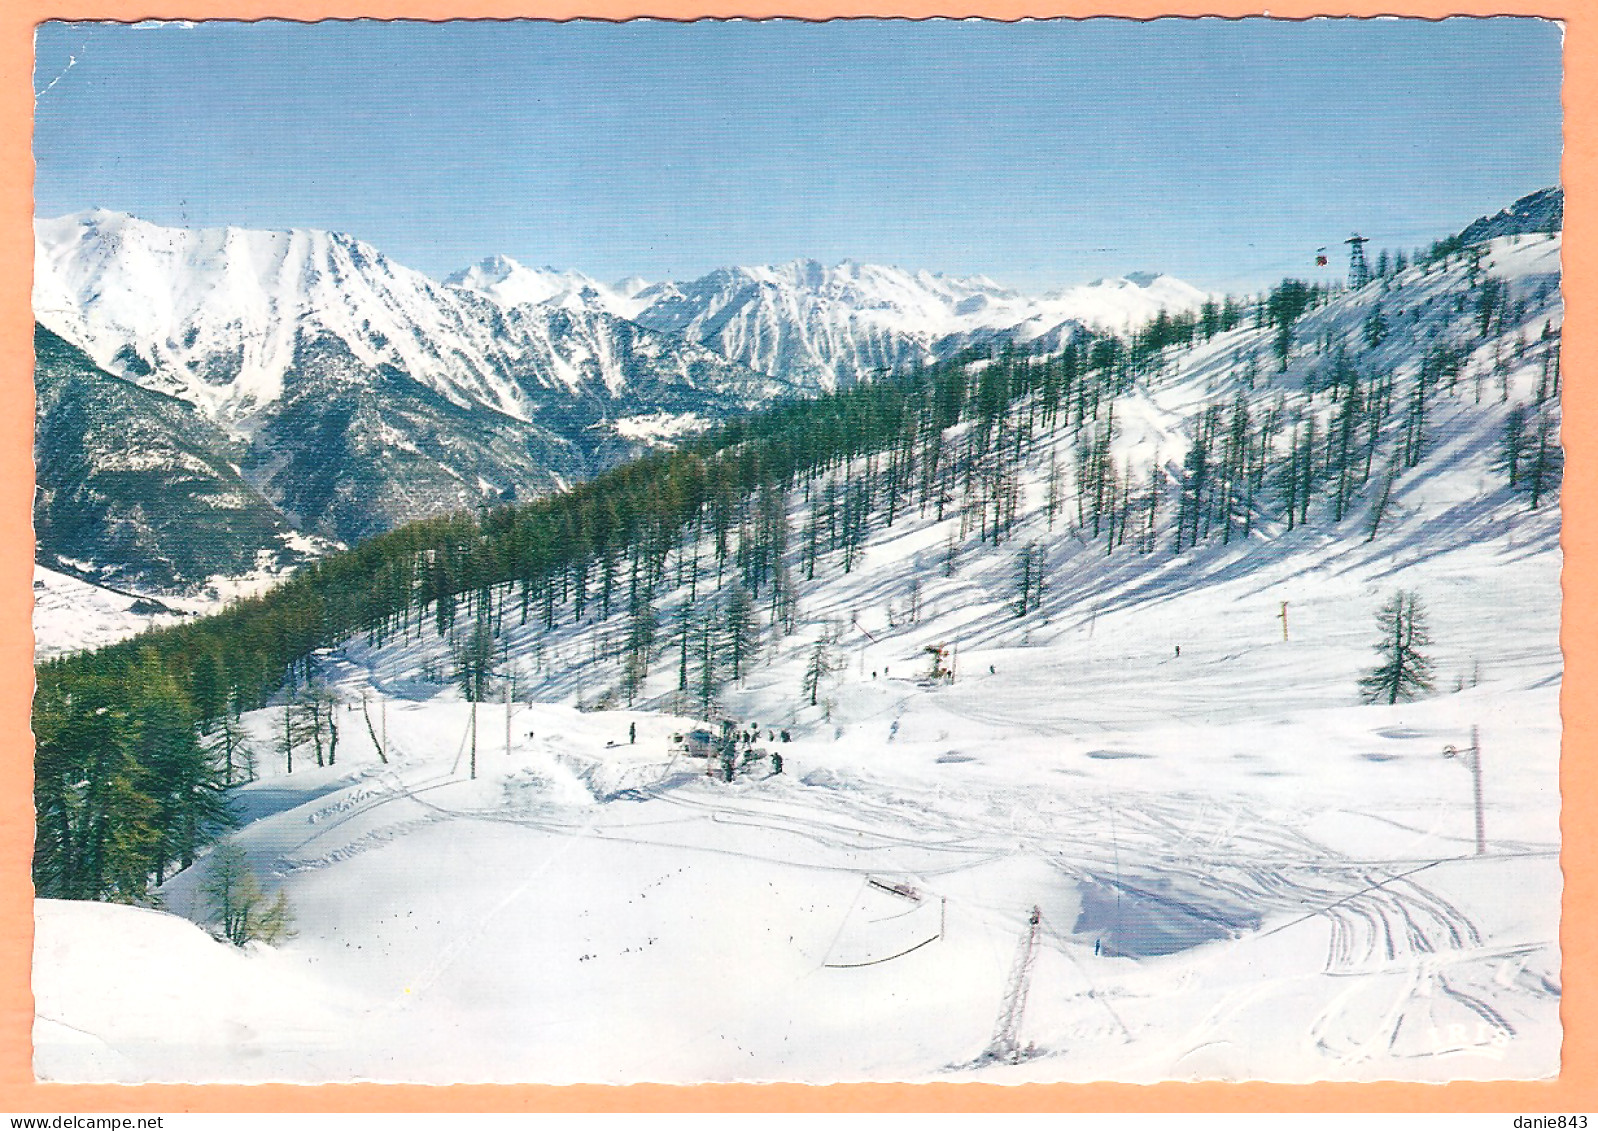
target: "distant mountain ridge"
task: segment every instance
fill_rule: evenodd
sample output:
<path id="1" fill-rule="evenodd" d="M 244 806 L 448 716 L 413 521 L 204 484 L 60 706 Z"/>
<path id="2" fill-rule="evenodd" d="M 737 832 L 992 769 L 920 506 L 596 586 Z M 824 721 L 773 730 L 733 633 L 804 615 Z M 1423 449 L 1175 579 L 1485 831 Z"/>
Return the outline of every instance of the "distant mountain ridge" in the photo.
<path id="1" fill-rule="evenodd" d="M 1033 298 L 983 276 L 961 277 L 851 261 L 830 265 L 808 258 L 775 265 L 718 268 L 696 279 L 645 284 L 635 278 L 611 288 L 579 273 L 525 267 L 502 255 L 450 276 L 449 286 L 473 290 L 508 306 L 529 302 L 573 308 L 586 306 L 629 318 L 646 327 L 695 341 L 740 364 L 809 391 L 829 390 L 882 371 L 895 371 L 945 358 L 976 342 L 1062 340 L 1083 329 L 1123 332 L 1165 309 L 1172 313 L 1197 308 L 1209 296 L 1187 283 L 1156 273 L 1139 273 Z"/>
<path id="2" fill-rule="evenodd" d="M 577 271 L 529 267 L 498 254 L 436 282 L 353 237 L 318 230 L 169 229 L 115 211 L 95 210 L 36 222 L 35 312 L 39 322 L 80 347 L 104 370 L 191 402 L 225 425 L 245 431 L 284 391 L 283 381 L 304 341 L 338 338 L 361 365 L 395 367 L 461 407 L 477 405 L 532 423 L 567 399 L 623 399 L 643 369 L 646 386 L 669 380 L 757 405 L 789 391 L 817 391 L 947 356 L 975 340 L 1062 338 L 1081 328 L 1125 331 L 1159 312 L 1195 309 L 1208 295 L 1169 276 L 1142 273 L 1033 298 L 981 276 L 965 278 L 848 261 L 830 266 L 806 258 L 777 266 L 721 268 L 689 282 L 626 280 L 610 286 Z M 658 341 L 616 325 L 622 321 L 668 337 Z"/>

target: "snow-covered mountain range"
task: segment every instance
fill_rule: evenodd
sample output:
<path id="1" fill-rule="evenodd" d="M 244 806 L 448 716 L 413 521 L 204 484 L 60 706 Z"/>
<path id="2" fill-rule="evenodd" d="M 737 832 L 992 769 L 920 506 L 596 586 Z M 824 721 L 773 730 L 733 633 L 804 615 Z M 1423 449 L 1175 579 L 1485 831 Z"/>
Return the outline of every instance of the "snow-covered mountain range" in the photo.
<path id="1" fill-rule="evenodd" d="M 34 305 L 39 322 L 81 348 L 108 372 L 189 401 L 219 420 L 246 427 L 285 394 L 306 343 L 330 338 L 364 368 L 394 368 L 460 407 L 480 407 L 530 422 L 564 399 L 624 399 L 627 392 L 663 393 L 650 384 L 689 384 L 697 391 L 760 401 L 782 390 L 747 372 L 734 372 L 702 347 L 637 332 L 596 302 L 550 303 L 548 299 L 584 292 L 582 276 L 533 273 L 508 263 L 497 275 L 489 263 L 462 275 L 462 286 L 440 284 L 350 236 L 317 231 L 190 230 L 161 227 L 121 214 L 97 210 L 38 222 Z"/>
<path id="2" fill-rule="evenodd" d="M 302 342 L 333 336 L 364 366 L 393 366 L 459 405 L 482 405 L 519 419 L 535 419 L 548 391 L 619 393 L 631 383 L 628 349 L 637 347 L 682 377 L 706 356 L 683 342 L 707 346 L 722 358 L 802 388 L 829 388 L 877 371 L 931 361 L 979 334 L 1009 331 L 1025 342 L 1070 323 L 1122 332 L 1159 312 L 1197 308 L 1205 292 L 1168 276 L 1141 273 L 1032 298 L 980 276 L 965 278 L 851 262 L 830 266 L 808 259 L 777 266 L 724 268 L 687 282 L 625 280 L 612 287 L 577 271 L 530 267 L 497 255 L 437 282 L 350 236 L 313 230 L 186 229 L 161 227 L 121 213 L 93 210 L 36 223 L 35 311 L 40 323 L 81 348 L 107 371 L 186 400 L 219 419 L 243 424 L 280 397 Z M 615 320 L 626 320 L 674 339 L 620 342 Z M 784 390 L 756 382 L 739 391 L 759 399 Z"/>
<path id="3" fill-rule="evenodd" d="M 117 579 L 188 588 L 208 576 L 194 570 L 250 562 L 262 545 L 221 542 L 177 554 L 149 521 L 150 499 L 119 496 L 119 488 L 159 491 L 164 502 L 191 514 L 216 494 L 177 463 L 150 457 L 136 485 L 92 472 L 127 458 L 125 436 L 112 426 L 89 435 L 56 426 L 56 414 L 84 400 L 146 403 L 151 395 L 197 412 L 196 422 L 162 449 L 203 447 L 185 456 L 242 478 L 235 487 L 253 493 L 245 510 L 278 517 L 282 527 L 347 543 L 414 518 L 535 495 L 579 479 L 694 427 L 759 406 L 790 391 L 785 383 L 730 362 L 705 346 L 645 328 L 587 302 L 503 305 L 483 292 L 436 283 L 353 238 L 324 232 L 168 229 L 115 213 L 96 211 L 38 223 L 34 306 L 51 366 L 40 372 L 38 468 L 43 498 L 62 506 L 135 516 L 138 537 L 109 540 L 104 526 L 57 513 L 40 526 L 42 558 Z M 91 390 L 64 399 L 51 392 L 67 377 Z M 183 415 L 164 411 L 141 416 L 152 428 Z"/>
<path id="4" fill-rule="evenodd" d="M 1154 317 L 1162 309 L 1174 313 L 1199 307 L 1207 293 L 1171 276 L 1145 272 L 1101 280 L 1042 296 L 1029 296 L 982 276 L 962 277 L 848 261 L 830 266 L 808 258 L 774 266 L 720 268 L 692 281 L 645 284 L 636 277 L 610 287 L 578 272 L 528 268 L 500 255 L 451 276 L 448 285 L 481 293 L 506 306 L 533 304 L 600 310 L 708 346 L 724 357 L 807 390 L 832 389 L 871 374 L 925 364 L 985 341 L 1033 342 L 1052 334 L 1060 341 L 1079 328 L 1124 332 Z"/>

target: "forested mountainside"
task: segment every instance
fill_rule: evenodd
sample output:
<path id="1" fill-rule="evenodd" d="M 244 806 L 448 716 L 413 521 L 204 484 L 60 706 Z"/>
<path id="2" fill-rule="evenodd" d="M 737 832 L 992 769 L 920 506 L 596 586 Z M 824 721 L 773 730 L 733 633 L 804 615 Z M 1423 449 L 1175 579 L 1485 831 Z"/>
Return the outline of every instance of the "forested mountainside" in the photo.
<path id="1" fill-rule="evenodd" d="M 282 567 L 304 559 L 308 545 L 238 469 L 244 447 L 188 403 L 141 387 L 100 370 L 79 350 L 41 326 L 35 333 L 35 384 L 38 412 L 36 439 L 37 485 L 34 509 L 36 555 L 45 563 L 125 562 L 131 576 L 179 579 L 245 573 L 263 564 Z M 109 581 L 122 579 L 122 569 L 112 569 Z"/>

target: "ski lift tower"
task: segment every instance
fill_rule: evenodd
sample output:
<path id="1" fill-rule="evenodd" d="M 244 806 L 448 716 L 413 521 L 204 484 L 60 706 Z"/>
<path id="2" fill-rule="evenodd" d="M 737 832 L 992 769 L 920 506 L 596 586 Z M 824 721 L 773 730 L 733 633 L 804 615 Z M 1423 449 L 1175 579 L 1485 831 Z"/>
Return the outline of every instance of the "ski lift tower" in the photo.
<path id="1" fill-rule="evenodd" d="M 1371 275 L 1363 250 L 1363 245 L 1370 240 L 1356 233 L 1344 242 L 1351 246 L 1348 284 L 1351 289 L 1358 289 L 1370 281 Z"/>

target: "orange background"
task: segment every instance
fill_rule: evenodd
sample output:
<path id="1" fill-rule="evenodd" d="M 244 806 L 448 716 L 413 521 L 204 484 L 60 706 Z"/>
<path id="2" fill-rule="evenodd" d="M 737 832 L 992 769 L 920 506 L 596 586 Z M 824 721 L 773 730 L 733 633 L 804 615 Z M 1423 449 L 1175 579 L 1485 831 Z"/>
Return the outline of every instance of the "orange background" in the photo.
<path id="1" fill-rule="evenodd" d="M 35 1114 L 212 1111 L 1287 1111 L 1491 1111 L 1539 1113 L 1598 1112 L 1598 1029 L 1595 1025 L 1595 905 L 1595 806 L 1593 637 L 1598 618 L 1593 584 L 1598 396 L 1585 388 L 1598 348 L 1594 194 L 1598 155 L 1590 109 L 1598 106 L 1598 5 L 1588 0 L 1404 0 L 1400 3 L 1274 1 L 1270 15 L 1537 15 L 1566 23 L 1564 289 L 1569 310 L 1563 339 L 1565 384 L 1563 428 L 1567 455 L 1564 501 L 1563 861 L 1566 881 L 1563 921 L 1563 1071 L 1557 1081 L 1507 1084 L 1282 1086 L 1221 1084 L 996 1086 L 979 1084 L 798 1086 L 600 1087 L 346 1085 L 321 1087 L 74 1086 L 34 1084 L 31 1071 L 31 741 L 28 725 L 31 686 L 32 317 L 30 308 L 32 187 L 32 28 L 46 19 L 255 18 L 635 17 L 770 16 L 1042 17 L 1061 16 L 1259 15 L 1261 7 L 1224 0 L 1178 3 L 1167 0 L 629 0 L 76 0 L 0 0 L 0 406 L 0 497 L 0 740 L 0 1111 Z"/>

